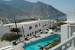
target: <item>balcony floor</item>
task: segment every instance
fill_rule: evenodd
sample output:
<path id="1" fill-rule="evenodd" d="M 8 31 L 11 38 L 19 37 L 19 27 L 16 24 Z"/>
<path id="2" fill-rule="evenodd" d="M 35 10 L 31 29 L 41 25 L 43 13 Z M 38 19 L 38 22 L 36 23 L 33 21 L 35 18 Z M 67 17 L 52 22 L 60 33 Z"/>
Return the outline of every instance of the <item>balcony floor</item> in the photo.
<path id="1" fill-rule="evenodd" d="M 75 47 L 72 46 L 67 49 L 65 50 L 75 50 Z"/>

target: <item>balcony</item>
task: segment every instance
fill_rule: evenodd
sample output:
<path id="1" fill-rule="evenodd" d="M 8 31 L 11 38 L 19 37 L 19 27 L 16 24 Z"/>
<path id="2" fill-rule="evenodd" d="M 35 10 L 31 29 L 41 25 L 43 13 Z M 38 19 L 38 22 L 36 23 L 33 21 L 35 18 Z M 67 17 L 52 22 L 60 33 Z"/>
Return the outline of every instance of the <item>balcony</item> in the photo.
<path id="1" fill-rule="evenodd" d="M 75 35 L 73 35 L 73 36 L 69 38 L 65 41 L 52 48 L 49 50 L 75 50 Z"/>

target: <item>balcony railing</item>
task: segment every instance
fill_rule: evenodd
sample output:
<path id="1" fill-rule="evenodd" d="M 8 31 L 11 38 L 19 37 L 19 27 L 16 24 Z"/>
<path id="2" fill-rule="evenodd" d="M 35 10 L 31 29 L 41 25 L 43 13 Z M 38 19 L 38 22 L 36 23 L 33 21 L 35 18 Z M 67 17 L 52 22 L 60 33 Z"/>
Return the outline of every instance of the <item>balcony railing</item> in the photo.
<path id="1" fill-rule="evenodd" d="M 72 46 L 75 47 L 75 35 L 73 35 L 73 36 L 63 42 L 52 48 L 49 50 L 65 50 Z"/>

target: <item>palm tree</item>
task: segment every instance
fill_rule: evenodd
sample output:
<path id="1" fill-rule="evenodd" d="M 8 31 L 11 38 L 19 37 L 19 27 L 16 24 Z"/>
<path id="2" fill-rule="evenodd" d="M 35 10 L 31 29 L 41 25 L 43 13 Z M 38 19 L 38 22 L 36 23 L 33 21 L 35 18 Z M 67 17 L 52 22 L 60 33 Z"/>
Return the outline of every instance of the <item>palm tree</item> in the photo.
<path id="1" fill-rule="evenodd" d="M 14 18 L 14 22 L 16 27 L 16 31 L 18 36 L 19 41 L 21 41 L 19 37 L 19 34 L 17 29 L 17 25 L 15 17 Z"/>

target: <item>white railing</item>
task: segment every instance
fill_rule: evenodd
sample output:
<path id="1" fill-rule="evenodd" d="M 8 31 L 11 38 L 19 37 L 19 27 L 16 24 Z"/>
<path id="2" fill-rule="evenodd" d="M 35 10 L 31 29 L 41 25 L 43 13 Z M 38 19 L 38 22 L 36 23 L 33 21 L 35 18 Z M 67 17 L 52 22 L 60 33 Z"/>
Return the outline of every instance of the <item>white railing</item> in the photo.
<path id="1" fill-rule="evenodd" d="M 73 36 L 61 43 L 54 47 L 48 50 L 65 50 L 72 46 L 75 47 L 75 35 L 73 35 Z"/>

